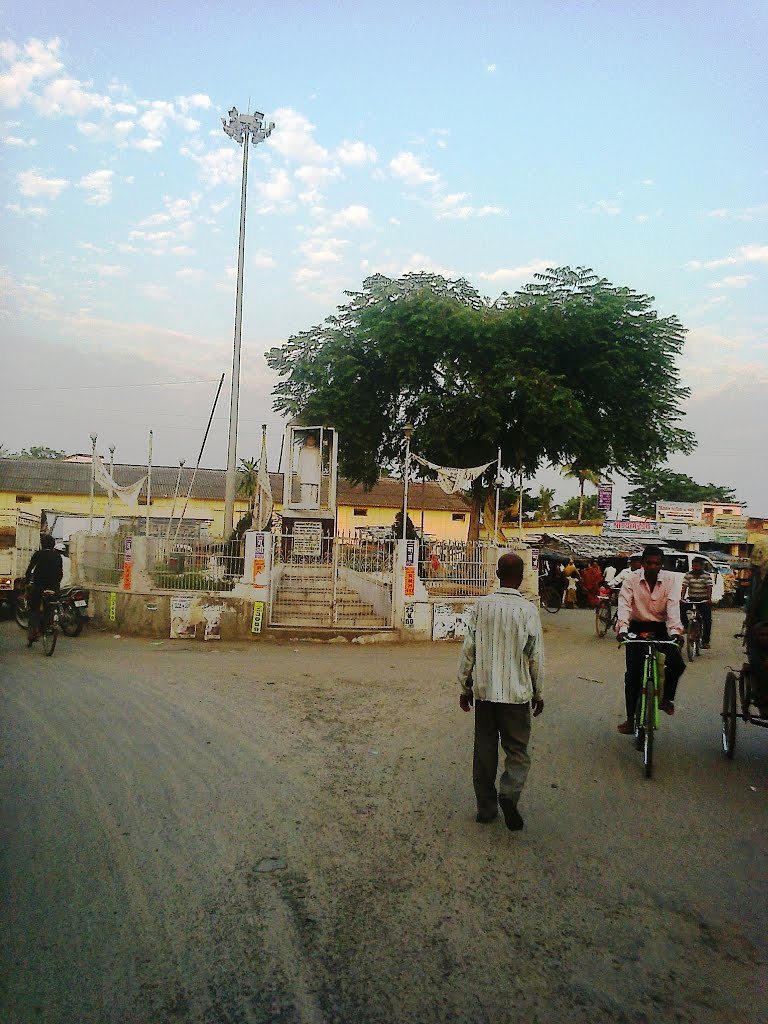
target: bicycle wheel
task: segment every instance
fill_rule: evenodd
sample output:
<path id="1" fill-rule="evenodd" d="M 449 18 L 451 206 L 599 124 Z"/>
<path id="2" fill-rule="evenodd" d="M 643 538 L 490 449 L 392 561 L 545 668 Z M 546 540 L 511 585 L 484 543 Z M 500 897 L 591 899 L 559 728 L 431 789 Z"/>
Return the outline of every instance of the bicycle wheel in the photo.
<path id="1" fill-rule="evenodd" d="M 26 597 L 22 594 L 17 597 L 14 603 L 14 614 L 16 622 L 22 629 L 27 630 L 29 625 L 29 610 Z"/>
<path id="2" fill-rule="evenodd" d="M 656 696 L 657 691 L 656 682 L 656 670 L 654 670 L 652 680 L 649 680 L 649 691 L 646 695 L 645 706 L 645 715 L 643 745 L 643 760 L 645 777 L 650 778 L 652 774 L 653 750 L 654 737 L 657 701 Z"/>
<path id="3" fill-rule="evenodd" d="M 548 613 L 554 614 L 560 610 L 561 603 L 560 596 L 554 588 L 548 587 L 542 587 L 540 594 L 540 600 L 542 605 Z"/>
<path id="4" fill-rule="evenodd" d="M 69 637 L 75 637 L 79 635 L 83 628 L 83 621 L 77 614 L 72 604 L 61 602 L 59 621 L 62 632 Z"/>
<path id="5" fill-rule="evenodd" d="M 689 663 L 694 660 L 695 654 L 695 642 L 691 635 L 691 627 L 689 627 L 689 630 L 686 636 L 686 650 Z"/>
<path id="6" fill-rule="evenodd" d="M 733 759 L 735 751 L 736 740 L 737 696 L 737 682 L 735 674 L 729 670 L 726 677 L 723 694 L 722 719 L 722 744 L 724 753 L 728 759 Z"/>
<path id="7" fill-rule="evenodd" d="M 595 609 L 595 627 L 597 636 L 601 638 L 605 636 L 612 623 L 612 610 L 608 604 L 603 602 Z"/>

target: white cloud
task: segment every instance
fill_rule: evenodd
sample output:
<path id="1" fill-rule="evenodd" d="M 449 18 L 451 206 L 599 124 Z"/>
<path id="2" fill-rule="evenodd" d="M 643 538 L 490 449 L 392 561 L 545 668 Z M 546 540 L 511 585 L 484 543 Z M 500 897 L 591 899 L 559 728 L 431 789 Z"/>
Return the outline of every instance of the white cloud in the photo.
<path id="1" fill-rule="evenodd" d="M 200 178 L 207 188 L 212 188 L 222 184 L 229 185 L 234 184 L 240 180 L 241 153 L 239 148 L 234 145 L 220 147 L 208 152 L 201 152 L 190 146 L 181 147 L 180 153 L 198 165 Z"/>
<path id="2" fill-rule="evenodd" d="M 509 212 L 504 208 L 487 205 L 476 207 L 461 202 L 470 196 L 466 192 L 439 196 L 430 203 L 436 213 L 437 219 L 465 219 L 476 218 L 494 215 L 504 215 Z"/>
<path id="3" fill-rule="evenodd" d="M 275 266 L 275 260 L 270 254 L 262 252 L 258 252 L 248 257 L 252 265 L 257 268 L 270 268 Z"/>
<path id="4" fill-rule="evenodd" d="M 644 179 L 639 182 L 639 184 L 644 187 L 654 187 L 656 183 L 653 179 Z"/>
<path id="5" fill-rule="evenodd" d="M 181 112 L 186 115 L 193 109 L 198 109 L 209 110 L 212 106 L 212 101 L 206 94 L 194 94 L 189 96 L 179 96 L 176 101 Z"/>
<path id="6" fill-rule="evenodd" d="M 112 200 L 112 180 L 114 172 L 110 170 L 102 169 L 84 176 L 78 183 L 78 187 L 87 190 L 92 194 L 85 201 L 90 205 L 105 205 Z"/>
<path id="7" fill-rule="evenodd" d="M 125 276 L 127 272 L 125 267 L 118 265 L 95 265 L 92 269 L 101 276 L 106 277 L 120 277 Z"/>
<path id="8" fill-rule="evenodd" d="M 497 69 L 497 65 L 494 63 L 492 63 L 487 65 L 486 70 L 489 73 L 495 73 Z"/>
<path id="9" fill-rule="evenodd" d="M 48 84 L 40 97 L 31 97 L 39 113 L 49 116 L 60 115 L 79 117 L 92 111 L 101 111 L 107 115 L 111 111 L 112 103 L 110 97 L 89 91 L 78 79 L 62 77 Z"/>
<path id="10" fill-rule="evenodd" d="M 440 176 L 430 168 L 424 166 L 417 156 L 413 152 L 403 151 L 390 161 L 389 166 L 393 175 L 411 185 L 424 185 L 437 184 L 440 180 Z"/>
<path id="11" fill-rule="evenodd" d="M 687 269 L 695 270 L 702 269 L 715 269 L 720 267 L 736 265 L 746 263 L 768 263 L 768 245 L 749 244 L 740 247 L 737 252 L 726 257 L 706 261 L 696 260 L 689 261 L 686 265 Z"/>
<path id="12" fill-rule="evenodd" d="M 16 175 L 20 194 L 29 197 L 45 196 L 49 198 L 57 198 L 70 184 L 68 180 L 61 178 L 45 178 L 34 168 Z"/>
<path id="13" fill-rule="evenodd" d="M 744 288 L 755 279 L 755 276 L 750 274 L 744 274 L 740 275 L 732 275 L 724 277 L 719 281 L 708 284 L 707 287 L 711 289 L 723 289 Z"/>
<path id="14" fill-rule="evenodd" d="M 36 146 L 38 143 L 37 139 L 25 139 L 15 136 L 6 136 L 2 138 L 2 142 L 6 145 L 23 148 Z"/>
<path id="15" fill-rule="evenodd" d="M 710 219 L 732 220 L 748 222 L 765 219 L 768 215 L 768 204 L 762 204 L 756 206 L 736 209 L 724 208 L 718 208 L 706 211 L 704 215 Z"/>
<path id="16" fill-rule="evenodd" d="M 197 281 L 201 280 L 203 276 L 203 272 L 197 268 L 182 268 L 176 272 L 176 277 L 182 280 Z"/>
<path id="17" fill-rule="evenodd" d="M 276 128 L 269 141 L 270 145 L 285 158 L 303 164 L 317 164 L 326 162 L 329 157 L 328 150 L 318 144 L 314 138 L 315 126 L 306 118 L 291 108 L 281 108 L 274 113 Z"/>
<path id="18" fill-rule="evenodd" d="M 336 150 L 336 155 L 343 164 L 354 165 L 363 165 L 367 163 L 376 163 L 378 160 L 378 155 L 376 149 L 372 146 L 360 141 L 343 141 Z"/>
<path id="19" fill-rule="evenodd" d="M 269 179 L 256 181 L 255 186 L 264 201 L 261 207 L 262 212 L 267 212 L 273 210 L 276 204 L 284 204 L 290 199 L 293 193 L 293 185 L 287 172 L 283 168 L 273 172 Z"/>
<path id="20" fill-rule="evenodd" d="M 12 43 L 4 42 L 0 57 L 11 66 L 0 76 L 0 103 L 10 107 L 18 107 L 30 94 L 30 90 L 37 80 L 49 78 L 62 68 L 62 64 L 58 57 L 61 40 L 55 37 L 46 42 L 33 38 L 25 44 L 22 51 Z"/>
<path id="21" fill-rule="evenodd" d="M 341 261 L 342 257 L 340 250 L 345 246 L 349 244 L 348 241 L 336 238 L 313 237 L 300 244 L 298 248 L 310 264 L 322 264 L 337 263 Z"/>
<path id="22" fill-rule="evenodd" d="M 328 217 L 327 219 L 319 230 L 335 229 L 341 227 L 360 228 L 366 226 L 370 223 L 370 210 L 365 206 L 357 204 L 353 204 Z"/>
<path id="23" fill-rule="evenodd" d="M 334 179 L 340 177 L 342 171 L 337 167 L 332 167 L 313 165 L 302 165 L 294 172 L 297 179 L 315 188 L 325 184 Z"/>
<path id="24" fill-rule="evenodd" d="M 146 137 L 143 139 L 129 142 L 129 145 L 139 150 L 147 152 L 153 152 L 162 147 L 162 141 L 159 139 L 150 137 Z"/>
<path id="25" fill-rule="evenodd" d="M 545 259 L 536 259 L 525 265 L 508 268 L 501 268 L 491 271 L 483 271 L 477 272 L 473 276 L 481 280 L 497 283 L 502 282 L 518 282 L 531 277 L 535 274 L 542 272 L 548 268 L 556 265 L 556 261 Z"/>
<path id="26" fill-rule="evenodd" d="M 41 217 L 46 216 L 49 212 L 48 208 L 37 206 L 30 206 L 24 207 L 19 204 L 15 203 L 13 204 L 7 204 L 5 208 L 9 211 L 19 216 Z"/>
<path id="27" fill-rule="evenodd" d="M 622 209 L 615 200 L 610 200 L 602 199 L 597 201 L 590 207 L 581 207 L 581 209 L 590 214 L 605 214 L 609 216 L 615 216 L 620 214 Z"/>
<path id="28" fill-rule="evenodd" d="M 153 283 L 148 283 L 143 286 L 142 291 L 145 297 L 154 300 L 163 300 L 167 298 L 169 293 L 168 286 L 160 285 Z"/>
<path id="29" fill-rule="evenodd" d="M 309 268 L 300 268 L 293 276 L 294 280 L 299 283 L 311 280 L 315 280 L 320 277 L 322 272 L 320 270 Z"/>

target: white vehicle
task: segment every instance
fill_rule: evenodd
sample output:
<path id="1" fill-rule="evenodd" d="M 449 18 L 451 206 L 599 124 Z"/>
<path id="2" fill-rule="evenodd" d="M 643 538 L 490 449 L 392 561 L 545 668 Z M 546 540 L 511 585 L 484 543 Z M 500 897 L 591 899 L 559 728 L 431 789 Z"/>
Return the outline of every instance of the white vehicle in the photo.
<path id="1" fill-rule="evenodd" d="M 7 606 L 11 611 L 15 603 L 16 595 L 22 591 L 26 571 L 33 553 L 40 547 L 40 517 L 33 514 L 16 510 L 0 511 L 0 606 Z"/>
<path id="2" fill-rule="evenodd" d="M 663 568 L 679 575 L 678 597 L 682 589 L 682 583 L 684 575 L 692 570 L 694 557 L 700 559 L 704 562 L 703 568 L 705 572 L 709 574 L 713 585 L 712 596 L 712 603 L 717 604 L 722 600 L 725 590 L 725 583 L 724 578 L 710 558 L 698 551 L 679 551 L 675 549 L 663 547 Z"/>

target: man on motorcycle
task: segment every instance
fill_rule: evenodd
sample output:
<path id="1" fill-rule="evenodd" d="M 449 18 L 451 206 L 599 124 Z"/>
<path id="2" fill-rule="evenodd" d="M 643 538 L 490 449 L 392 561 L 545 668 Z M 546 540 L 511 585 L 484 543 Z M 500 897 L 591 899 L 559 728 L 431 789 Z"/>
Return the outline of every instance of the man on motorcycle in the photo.
<path id="1" fill-rule="evenodd" d="M 27 598 L 29 611 L 28 641 L 30 645 L 41 637 L 40 618 L 42 594 L 44 590 L 58 591 L 61 583 L 63 572 L 62 556 L 55 548 L 55 539 L 51 536 L 45 533 L 41 538 L 41 548 L 33 554 L 25 575 L 27 586 Z"/>

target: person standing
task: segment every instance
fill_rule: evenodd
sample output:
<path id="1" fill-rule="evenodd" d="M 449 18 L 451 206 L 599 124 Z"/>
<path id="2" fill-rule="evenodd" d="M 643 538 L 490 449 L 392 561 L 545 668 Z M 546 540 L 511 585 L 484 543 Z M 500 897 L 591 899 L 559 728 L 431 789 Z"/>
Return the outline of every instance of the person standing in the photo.
<path id="1" fill-rule="evenodd" d="M 524 823 L 517 807 L 530 767 L 528 748 L 531 730 L 531 712 L 535 718 L 543 711 L 544 656 L 541 624 L 537 608 L 519 593 L 524 571 L 522 559 L 514 553 L 507 553 L 499 559 L 496 573 L 501 585 L 496 591 L 478 599 L 467 615 L 466 632 L 458 666 L 461 711 L 475 710 L 473 768 L 473 782 L 477 805 L 477 823 L 488 823 L 496 819 L 500 806 L 508 829 L 518 832 Z M 499 741 L 505 754 L 505 766 L 497 788 L 496 783 Z"/>
<path id="2" fill-rule="evenodd" d="M 643 550 L 641 571 L 631 573 L 623 582 L 619 595 L 617 627 L 618 641 L 626 639 L 629 632 L 636 634 L 652 634 L 655 639 L 664 640 L 675 639 L 682 644 L 683 629 L 679 613 L 679 602 L 676 598 L 675 574 L 662 569 L 663 551 L 655 545 L 649 545 Z M 627 716 L 625 721 L 618 725 L 618 731 L 623 734 L 634 734 L 634 715 L 641 688 L 645 652 L 642 645 L 626 645 L 625 699 Z M 679 679 L 686 669 L 679 648 L 666 648 L 664 695 L 661 707 L 668 715 L 674 715 L 676 691 Z"/>
<path id="3" fill-rule="evenodd" d="M 43 534 L 41 538 L 41 548 L 33 554 L 25 574 L 27 586 L 27 599 L 29 612 L 28 639 L 29 646 L 40 638 L 40 615 L 43 590 L 59 591 L 63 574 L 62 554 L 55 550 L 55 540 L 50 534 Z"/>
<path id="4" fill-rule="evenodd" d="M 691 571 L 685 574 L 682 585 L 680 610 L 683 626 L 687 631 L 688 625 L 688 613 L 690 609 L 690 602 L 700 602 L 698 606 L 702 622 L 702 649 L 709 649 L 710 645 L 712 625 L 712 607 L 711 603 L 713 584 L 710 574 L 704 571 L 704 559 L 699 557 L 693 557 Z"/>

